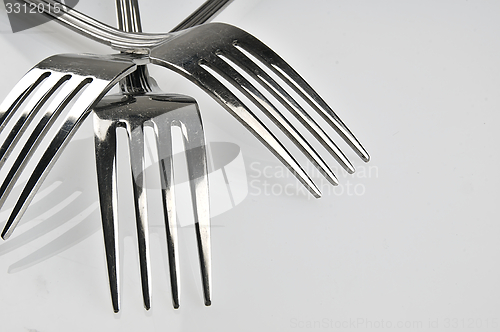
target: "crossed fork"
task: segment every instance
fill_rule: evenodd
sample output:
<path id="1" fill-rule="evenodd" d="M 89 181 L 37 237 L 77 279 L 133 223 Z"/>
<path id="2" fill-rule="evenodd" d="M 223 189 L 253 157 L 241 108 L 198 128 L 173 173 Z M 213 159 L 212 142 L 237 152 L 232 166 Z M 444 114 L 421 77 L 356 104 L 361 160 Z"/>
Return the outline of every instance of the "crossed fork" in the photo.
<path id="1" fill-rule="evenodd" d="M 55 56 L 42 61 L 23 78 L 0 106 L 0 131 L 4 128 L 20 107 L 38 87 L 43 86 L 28 103 L 15 126 L 19 132 L 13 130 L 0 149 L 1 161 L 5 162 L 13 148 L 34 116 L 51 97 L 52 102 L 16 159 L 0 189 L 0 205 L 4 202 L 37 146 L 44 140 L 50 143 L 35 167 L 16 204 L 2 233 L 2 237 L 8 238 L 19 221 L 52 166 L 66 145 L 90 111 L 111 87 L 142 65 L 149 63 L 166 67 L 188 78 L 208 93 L 260 140 L 297 178 L 315 198 L 322 194 L 307 173 L 283 145 L 266 126 L 228 87 L 232 85 L 273 121 L 276 126 L 294 143 L 332 184 L 339 184 L 335 175 L 311 145 L 256 85 L 260 85 L 297 119 L 349 173 L 354 173 L 354 167 L 325 131 L 291 95 L 282 87 L 287 85 L 344 139 L 366 163 L 369 159 L 368 153 L 340 119 L 299 74 L 272 50 L 250 34 L 233 26 L 219 23 L 209 23 L 167 34 L 139 34 L 120 31 L 99 22 L 53 0 L 22 0 L 30 4 L 52 6 L 60 6 L 64 14 L 55 16 L 56 20 L 84 35 L 128 54 L 105 56 Z M 51 139 L 46 136 L 48 130 L 62 111 L 81 90 L 83 92 Z M 203 244 L 199 244 L 199 250 L 204 251 Z M 205 295 L 205 303 L 210 304 Z"/>

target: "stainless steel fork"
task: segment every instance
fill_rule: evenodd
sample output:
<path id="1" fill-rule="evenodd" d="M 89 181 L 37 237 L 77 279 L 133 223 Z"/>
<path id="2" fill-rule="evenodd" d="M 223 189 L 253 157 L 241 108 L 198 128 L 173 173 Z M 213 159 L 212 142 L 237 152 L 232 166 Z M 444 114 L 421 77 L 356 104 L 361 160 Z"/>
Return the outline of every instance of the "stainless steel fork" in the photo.
<path id="1" fill-rule="evenodd" d="M 135 204 L 135 208 L 143 298 L 145 309 L 151 308 L 151 287 L 147 203 L 144 171 L 144 126 L 150 126 L 154 129 L 157 144 L 166 232 L 173 306 L 178 309 L 180 285 L 175 198 L 173 183 L 174 175 L 171 142 L 171 126 L 179 126 L 183 134 L 194 212 L 196 233 L 205 306 L 211 305 L 211 283 L 210 226 L 207 165 L 204 137 L 200 114 L 195 100 L 186 96 L 162 94 L 157 92 L 132 93 L 127 93 L 105 97 L 94 110 L 94 117 L 96 160 L 99 189 L 99 194 L 109 280 L 114 312 L 118 312 L 120 304 L 119 293 L 118 213 L 117 209 L 118 193 L 116 187 L 116 130 L 120 127 L 125 127 L 129 138 L 130 157 Z"/>
<path id="2" fill-rule="evenodd" d="M 62 6 L 65 14 L 56 17 L 57 21 L 93 39 L 119 50 L 147 54 L 151 63 L 171 69 L 194 82 L 217 101 L 261 141 L 297 178 L 315 197 L 320 197 L 321 193 L 309 176 L 284 146 L 272 133 L 230 89 L 228 85 L 238 90 L 273 121 L 307 157 L 332 184 L 338 183 L 334 174 L 315 150 L 274 104 L 267 99 L 262 91 L 267 91 L 305 127 L 341 165 L 349 173 L 355 172 L 353 166 L 324 130 L 282 86 L 289 86 L 343 138 L 365 162 L 370 160 L 369 154 L 340 119 L 326 103 L 295 70 L 273 51 L 253 36 L 242 30 L 231 25 L 219 23 L 211 23 L 174 33 L 154 35 L 126 33 L 105 25 L 70 8 Z M 53 0 L 22 0 L 28 3 L 51 5 L 61 5 Z M 280 78 L 281 84 L 272 78 L 264 67 Z M 260 89 L 244 77 L 243 72 L 256 82 Z M 33 189 L 28 185 L 24 190 L 29 192 Z M 39 175 L 33 174 L 34 179 Z"/>
<path id="3" fill-rule="evenodd" d="M 12 90 L 0 106 L 0 132 L 7 134 L 0 148 L 0 168 L 4 165 L 23 135 L 27 138 L 22 148 L 10 158 L 13 162 L 0 187 L 0 208 L 4 204 L 13 187 L 35 151 L 42 142 L 48 131 L 62 111 L 72 102 L 74 103 L 66 117 L 65 122 L 52 139 L 45 152 L 39 160 L 43 165 L 35 169 L 39 175 L 34 181 L 33 186 L 39 185 L 82 122 L 94 104 L 104 96 L 110 88 L 136 69 L 133 56 L 120 54 L 107 56 L 97 55 L 83 55 L 68 54 L 49 57 L 39 63 L 24 76 Z M 3 239 L 8 238 L 18 220 L 10 219 L 2 234 Z M 43 113 L 34 127 L 30 132 L 26 130 L 39 113 Z M 22 202 L 27 198 L 21 197 Z M 6 128 L 11 130 L 6 133 Z M 19 203 L 15 208 L 20 208 Z"/>
<path id="4" fill-rule="evenodd" d="M 207 306 L 211 303 L 210 223 L 207 166 L 204 135 L 200 112 L 194 99 L 184 96 L 163 93 L 149 75 L 146 66 L 139 66 L 135 72 L 125 78 L 120 84 L 123 93 L 104 97 L 94 109 L 95 147 L 100 204 L 110 287 L 114 312 L 118 312 L 120 305 L 119 287 L 118 216 L 117 208 L 118 194 L 116 186 L 116 131 L 118 127 L 124 127 L 128 133 L 136 218 L 142 288 L 144 305 L 147 310 L 151 307 L 151 287 L 147 204 L 145 187 L 144 136 L 144 126 L 151 126 L 155 131 L 162 186 L 163 208 L 165 221 L 173 306 L 179 308 L 179 265 L 175 200 L 173 183 L 174 175 L 172 152 L 171 126 L 179 126 L 183 134 L 194 210 L 195 225 L 202 278 L 204 301 Z M 138 4 L 136 0 L 116 0 L 120 30 L 140 32 L 141 28 Z M 191 20 L 186 25 L 197 24 L 196 20 Z"/>

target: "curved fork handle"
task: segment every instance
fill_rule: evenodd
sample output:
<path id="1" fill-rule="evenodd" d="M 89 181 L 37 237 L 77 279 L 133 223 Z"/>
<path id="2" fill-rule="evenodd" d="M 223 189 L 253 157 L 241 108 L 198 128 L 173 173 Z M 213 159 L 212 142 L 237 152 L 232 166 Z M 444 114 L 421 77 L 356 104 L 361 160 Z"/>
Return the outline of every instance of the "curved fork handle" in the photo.
<path id="1" fill-rule="evenodd" d="M 132 33 L 121 31 L 94 19 L 71 8 L 55 0 L 21 0 L 28 4 L 40 5 L 46 8 L 58 8 L 61 12 L 55 13 L 55 10 L 44 11 L 43 14 L 52 18 L 76 32 L 96 41 L 109 46 L 116 50 L 148 54 L 151 48 L 162 43 L 168 38 L 173 37 L 171 33 L 156 34 L 136 33 Z M 201 7 L 173 30 L 173 32 L 192 26 L 204 23 L 209 21 L 228 5 L 232 0 L 207 0 Z"/>

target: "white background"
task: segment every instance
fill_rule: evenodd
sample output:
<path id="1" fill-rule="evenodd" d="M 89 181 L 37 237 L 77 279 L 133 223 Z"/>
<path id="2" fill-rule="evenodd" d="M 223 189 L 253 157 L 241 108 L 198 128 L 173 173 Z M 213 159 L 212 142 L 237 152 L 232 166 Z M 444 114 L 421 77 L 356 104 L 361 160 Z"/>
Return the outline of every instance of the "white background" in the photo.
<path id="1" fill-rule="evenodd" d="M 165 69 L 151 69 L 164 91 L 193 95 L 198 101 L 204 117 L 207 140 L 231 142 L 240 145 L 247 168 L 248 197 L 234 209 L 213 218 L 213 306 L 204 308 L 192 227 L 181 227 L 182 302 L 179 311 L 171 307 L 161 223 L 152 221 L 153 308 L 148 312 L 143 310 L 133 235 L 133 218 L 130 210 L 121 220 L 125 241 L 123 248 L 122 309 L 118 316 L 112 312 L 106 276 L 94 171 L 91 121 L 87 121 L 63 155 L 46 182 L 61 185 L 32 205 L 12 239 L 0 245 L 0 331 L 286 331 L 293 330 L 496 331 L 500 328 L 499 158 L 500 84 L 500 3 L 496 1 L 340 1 L 235 0 L 217 20 L 236 25 L 260 38 L 296 68 L 339 114 L 370 152 L 372 159 L 366 166 L 347 146 L 340 144 L 360 172 L 351 176 L 337 171 L 341 184 L 334 192 L 320 177 L 315 177 L 325 193 L 318 201 L 300 191 L 300 185 L 291 177 L 258 177 L 255 169 L 280 170 L 280 163 L 227 113 L 193 84 Z M 79 36 L 52 22 L 20 33 L 11 33 L 4 7 L 0 5 L 0 55 L 1 65 L 0 100 L 26 72 L 41 59 L 56 53 L 112 53 L 111 49 Z M 141 1 L 144 31 L 167 31 L 203 1 Z M 114 26 L 115 22 L 113 1 L 81 1 L 76 8 Z M 294 195 L 275 195 L 286 186 L 297 189 Z M 336 168 L 334 160 L 322 152 L 328 162 Z M 9 211 L 0 214 L 5 221 Z M 275 189 L 265 195 L 264 188 Z"/>

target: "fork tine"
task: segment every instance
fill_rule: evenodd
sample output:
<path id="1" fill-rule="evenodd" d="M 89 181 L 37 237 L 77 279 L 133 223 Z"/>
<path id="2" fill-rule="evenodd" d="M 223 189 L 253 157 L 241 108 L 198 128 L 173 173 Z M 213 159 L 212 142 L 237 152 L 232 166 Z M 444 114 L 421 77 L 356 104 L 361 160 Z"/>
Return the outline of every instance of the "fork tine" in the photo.
<path id="1" fill-rule="evenodd" d="M 208 171 L 205 140 L 201 116 L 195 103 L 188 109 L 184 109 L 184 114 L 187 118 L 187 121 L 183 121 L 181 128 L 183 134 L 186 157 L 187 162 L 193 207 L 194 207 L 195 229 L 196 233 L 204 298 L 205 305 L 211 306 L 211 286 L 212 282 L 211 271 L 211 251 L 210 228 L 209 196 L 208 179 Z"/>
<path id="2" fill-rule="evenodd" d="M 232 62 L 245 70 L 245 72 L 258 82 L 295 116 L 315 137 L 330 153 L 341 165 L 348 173 L 354 173 L 354 167 L 344 154 L 324 131 L 294 99 L 282 87 L 255 63 L 236 47 L 225 49 L 222 56 L 226 57 Z"/>
<path id="3" fill-rule="evenodd" d="M 27 73 L 16 85 L 10 92 L 0 105 L 0 132 L 1 132 L 11 117 L 17 110 L 20 106 L 26 99 L 39 85 L 42 82 L 48 77 L 51 76 L 49 72 L 34 68 Z"/>
<path id="4" fill-rule="evenodd" d="M 177 223 L 177 219 L 175 202 L 174 175 L 171 140 L 171 130 L 170 123 L 157 124 L 154 118 L 152 119 L 154 131 L 156 136 L 160 173 L 162 193 L 164 215 L 166 227 L 167 249 L 169 260 L 169 268 L 172 297 L 172 302 L 175 309 L 179 308 L 180 302 L 180 289 L 179 266 L 178 246 Z"/>
<path id="5" fill-rule="evenodd" d="M 368 153 L 361 144 L 342 121 L 320 96 L 316 92 L 296 71 L 277 54 L 263 43 L 253 36 L 243 31 L 242 38 L 237 40 L 235 44 L 251 54 L 262 62 L 284 81 L 298 94 L 305 100 L 323 117 L 365 162 L 369 161 L 370 157 Z"/>
<path id="6" fill-rule="evenodd" d="M 37 125 L 26 142 L 11 168 L 5 178 L 0 188 L 0 207 L 2 207 L 11 190 L 33 154 L 60 113 L 74 97 L 85 85 L 89 83 L 89 79 L 83 78 L 85 79 L 71 78 L 66 84 L 56 95 Z M 6 155 L 0 164 L 0 168 L 3 166 L 3 162 L 7 159 Z"/>
<path id="7" fill-rule="evenodd" d="M 66 81 L 71 77 L 71 76 L 57 73 L 60 75 L 56 74 L 52 75 L 43 82 L 40 87 L 22 110 L 21 112 L 17 112 L 18 118 L 5 140 L 3 142 L 0 148 L 0 168 L 1 168 L 26 129 L 26 128 L 31 122 L 33 118 L 58 88 Z"/>
<path id="8" fill-rule="evenodd" d="M 127 126 L 127 132 L 129 136 L 130 161 L 131 165 L 134 196 L 134 201 L 138 241 L 139 255 L 142 289 L 145 309 L 149 310 L 151 306 L 151 285 L 150 270 L 149 239 L 146 193 L 144 151 L 144 133 L 142 123 L 136 124 L 129 122 Z"/>
<path id="9" fill-rule="evenodd" d="M 328 181 L 334 185 L 338 185 L 338 181 L 334 174 L 328 166 L 312 147 L 289 121 L 285 118 L 271 102 L 264 96 L 247 80 L 233 68 L 217 56 L 211 59 L 205 64 L 222 76 L 250 99 L 269 117 L 310 160 L 325 177 Z"/>
<path id="10" fill-rule="evenodd" d="M 99 199 L 105 249 L 108 275 L 113 309 L 116 314 L 120 309 L 119 263 L 118 236 L 117 188 L 116 156 L 116 129 L 113 121 L 97 120 L 97 116 L 94 112 L 95 153 L 96 157 L 96 166 L 98 182 Z"/>
<path id="11" fill-rule="evenodd" d="M 88 114 L 91 107 L 96 99 L 105 94 L 108 88 L 110 87 L 109 82 L 100 80 L 94 80 L 85 90 L 77 100 L 66 117 L 58 131 L 52 139 L 50 144 L 37 164 L 15 205 L 7 222 L 1 234 L 2 238 L 7 239 L 17 225 L 45 178 L 71 138 L 76 132 L 79 127 Z"/>
<path id="12" fill-rule="evenodd" d="M 152 58 L 152 61 L 166 66 L 190 79 L 196 84 L 200 86 L 205 92 L 211 96 L 265 145 L 290 171 L 304 186 L 313 196 L 317 198 L 321 197 L 321 192 L 303 169 L 283 145 L 255 115 L 232 93 L 219 81 L 207 71 L 197 64 L 193 64 L 180 69 L 176 67 L 172 67 L 168 62 L 164 62 L 158 58 Z"/>

